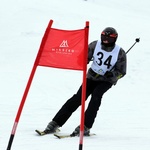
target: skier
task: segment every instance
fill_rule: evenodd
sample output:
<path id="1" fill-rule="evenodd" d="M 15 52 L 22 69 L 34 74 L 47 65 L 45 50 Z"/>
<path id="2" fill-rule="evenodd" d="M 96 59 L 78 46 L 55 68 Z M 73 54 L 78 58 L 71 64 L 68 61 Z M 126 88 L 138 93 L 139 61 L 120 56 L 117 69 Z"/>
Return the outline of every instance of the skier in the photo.
<path id="1" fill-rule="evenodd" d="M 90 130 L 92 127 L 94 122 L 97 115 L 97 111 L 98 111 L 101 104 L 101 100 L 104 93 L 114 85 L 117 83 L 118 79 L 122 78 L 126 73 L 126 54 L 124 50 L 119 46 L 116 43 L 116 42 L 118 35 L 117 30 L 112 27 L 107 27 L 102 31 L 101 36 L 101 40 L 94 41 L 89 44 L 88 49 L 88 64 L 91 60 L 93 61 L 87 73 L 86 97 L 86 100 L 91 94 L 91 98 L 87 108 L 85 112 L 84 131 L 84 135 L 87 136 L 90 134 Z M 81 105 L 82 85 L 81 85 L 79 89 L 76 94 L 75 94 L 68 100 L 66 102 L 49 123 L 45 129 L 44 132 L 46 134 L 50 133 L 54 133 L 60 128 L 58 127 L 62 127 L 76 109 Z M 79 135 L 80 131 L 80 126 L 77 126 L 73 132 L 73 136 Z"/>

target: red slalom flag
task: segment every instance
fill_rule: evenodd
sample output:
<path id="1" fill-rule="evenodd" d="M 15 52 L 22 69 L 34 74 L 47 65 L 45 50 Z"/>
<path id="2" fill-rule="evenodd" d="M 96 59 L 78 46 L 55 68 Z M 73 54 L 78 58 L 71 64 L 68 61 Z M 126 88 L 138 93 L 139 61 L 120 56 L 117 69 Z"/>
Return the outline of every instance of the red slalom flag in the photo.
<path id="1" fill-rule="evenodd" d="M 82 99 L 81 120 L 81 131 L 80 137 L 79 150 L 82 150 L 83 141 L 84 123 L 84 109 L 85 105 L 86 85 L 86 79 L 87 59 L 88 42 L 89 22 L 86 22 L 86 25 L 84 29 L 74 30 L 63 30 L 51 28 L 53 21 L 54 20 L 50 20 L 50 21 L 44 35 L 36 58 L 30 75 L 21 101 L 16 116 L 12 130 L 9 140 L 7 148 L 7 150 L 11 150 L 11 148 L 13 141 L 17 128 L 23 108 L 33 79 L 37 68 L 37 66 L 42 66 L 60 68 L 64 69 L 83 70 L 83 74 Z"/>
<path id="2" fill-rule="evenodd" d="M 41 53 L 38 64 L 39 66 L 43 66 L 59 68 L 68 69 L 79 70 L 83 70 L 85 62 L 84 60 L 85 52 L 85 45 L 88 43 L 85 43 L 86 34 L 85 29 L 73 30 L 63 30 L 51 28 L 49 28 L 49 30 L 44 46 L 42 46 Z"/>

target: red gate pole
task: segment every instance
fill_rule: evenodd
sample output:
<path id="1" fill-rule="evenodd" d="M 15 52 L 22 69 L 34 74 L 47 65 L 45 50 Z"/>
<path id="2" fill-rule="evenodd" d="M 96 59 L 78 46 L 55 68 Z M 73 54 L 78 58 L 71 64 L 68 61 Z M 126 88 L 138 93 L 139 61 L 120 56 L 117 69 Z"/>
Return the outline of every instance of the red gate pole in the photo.
<path id="1" fill-rule="evenodd" d="M 14 123 L 10 137 L 7 148 L 7 150 L 11 150 L 11 148 L 13 141 L 16 131 L 19 121 L 21 115 L 26 99 L 27 96 L 32 82 L 36 69 L 38 65 L 39 59 L 40 57 L 44 46 L 47 38 L 47 36 L 49 32 L 53 22 L 53 20 L 50 20 L 50 21 L 44 35 L 41 43 L 40 48 L 38 52 L 37 56 L 32 69 L 31 73 L 26 86 L 22 99 L 17 113 Z"/>
<path id="2" fill-rule="evenodd" d="M 85 33 L 85 49 L 84 62 L 83 77 L 82 91 L 82 95 L 81 108 L 81 116 L 80 129 L 80 133 L 79 146 L 79 150 L 82 150 L 83 146 L 83 142 L 84 130 L 84 112 L 85 108 L 86 92 L 86 77 L 87 65 L 87 61 L 88 45 L 88 40 L 89 26 L 89 22 L 86 22 Z"/>

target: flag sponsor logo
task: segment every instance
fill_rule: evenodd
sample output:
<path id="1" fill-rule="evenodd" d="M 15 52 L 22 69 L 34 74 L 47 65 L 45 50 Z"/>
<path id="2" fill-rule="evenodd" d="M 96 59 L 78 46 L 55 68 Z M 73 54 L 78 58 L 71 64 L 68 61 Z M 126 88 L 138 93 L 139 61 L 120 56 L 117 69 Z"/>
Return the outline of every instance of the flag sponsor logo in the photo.
<path id="1" fill-rule="evenodd" d="M 70 47 L 68 45 L 68 41 L 67 40 L 63 40 L 59 47 Z"/>
<path id="2" fill-rule="evenodd" d="M 63 54 L 68 54 L 66 55 L 70 54 L 69 55 L 74 53 L 75 51 L 75 50 L 70 48 L 67 40 L 63 40 L 60 44 L 58 48 L 52 48 L 52 52 Z"/>

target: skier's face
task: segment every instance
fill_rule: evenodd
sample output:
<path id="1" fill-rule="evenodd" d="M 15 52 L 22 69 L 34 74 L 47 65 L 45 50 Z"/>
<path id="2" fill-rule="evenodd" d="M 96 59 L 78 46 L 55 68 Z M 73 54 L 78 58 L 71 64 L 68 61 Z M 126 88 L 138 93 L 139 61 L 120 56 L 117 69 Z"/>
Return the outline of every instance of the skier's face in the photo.
<path id="1" fill-rule="evenodd" d="M 115 37 L 108 35 L 106 35 L 102 33 L 101 36 L 101 41 L 104 43 L 114 43 L 116 39 Z"/>

